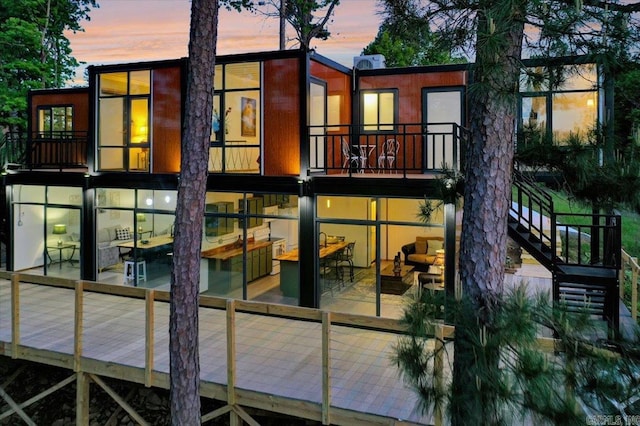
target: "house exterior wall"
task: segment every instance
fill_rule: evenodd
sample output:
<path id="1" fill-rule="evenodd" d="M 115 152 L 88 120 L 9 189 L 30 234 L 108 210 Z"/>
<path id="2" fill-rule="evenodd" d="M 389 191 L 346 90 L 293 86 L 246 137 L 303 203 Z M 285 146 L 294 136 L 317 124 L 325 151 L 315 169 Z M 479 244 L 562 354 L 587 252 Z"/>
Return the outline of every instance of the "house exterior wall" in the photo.
<path id="1" fill-rule="evenodd" d="M 60 89 L 36 91 L 30 93 L 30 120 L 29 125 L 32 132 L 37 130 L 38 116 L 38 108 L 42 106 L 73 106 L 73 123 L 74 131 L 89 131 L 89 88 L 75 88 L 73 89 Z"/>
<path id="2" fill-rule="evenodd" d="M 279 176 L 298 175 L 300 171 L 300 161 L 301 157 L 300 146 L 300 129 L 301 125 L 300 108 L 301 96 L 298 82 L 301 77 L 301 70 L 300 63 L 298 58 L 268 60 L 264 62 L 263 68 L 264 124 L 263 162 L 264 164 L 264 176 Z"/>
<path id="3" fill-rule="evenodd" d="M 153 130 L 152 161 L 152 173 L 180 173 L 182 107 L 183 103 L 182 94 L 182 72 L 179 66 L 153 70 L 153 85 L 152 108 Z"/>
<path id="4" fill-rule="evenodd" d="M 358 81 L 358 90 L 389 89 L 397 89 L 399 98 L 398 100 L 399 114 L 400 121 L 404 123 L 420 123 L 422 120 L 422 92 L 424 88 L 449 87 L 455 87 L 466 86 L 468 83 L 468 75 L 466 71 L 424 71 L 426 72 L 404 73 L 366 76 L 361 76 Z"/>

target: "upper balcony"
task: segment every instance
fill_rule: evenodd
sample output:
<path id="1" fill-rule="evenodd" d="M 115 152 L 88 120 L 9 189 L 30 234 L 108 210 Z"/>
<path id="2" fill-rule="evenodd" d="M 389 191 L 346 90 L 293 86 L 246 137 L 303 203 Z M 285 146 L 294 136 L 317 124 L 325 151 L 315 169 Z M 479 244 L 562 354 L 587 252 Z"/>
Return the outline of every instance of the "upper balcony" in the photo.
<path id="1" fill-rule="evenodd" d="M 72 169 L 87 170 L 87 131 L 49 131 L 47 132 L 37 132 L 30 135 L 19 133 L 8 133 L 0 149 L 1 159 L 3 166 L 27 170 L 42 169 L 57 170 Z"/>
<path id="2" fill-rule="evenodd" d="M 388 177 L 416 177 L 417 175 L 436 174 L 448 169 L 460 171 L 465 164 L 464 151 L 469 131 L 455 123 L 411 123 L 385 126 L 379 126 L 373 131 L 373 126 L 351 125 L 319 126 L 310 126 L 310 173 L 314 175 L 345 175 L 351 177 L 366 177 L 377 175 Z"/>

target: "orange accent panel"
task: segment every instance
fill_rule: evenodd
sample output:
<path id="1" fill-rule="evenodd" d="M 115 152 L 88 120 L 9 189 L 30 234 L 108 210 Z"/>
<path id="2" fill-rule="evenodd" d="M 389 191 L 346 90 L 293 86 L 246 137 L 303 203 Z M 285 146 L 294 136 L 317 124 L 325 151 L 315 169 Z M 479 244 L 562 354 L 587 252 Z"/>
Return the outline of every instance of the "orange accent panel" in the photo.
<path id="1" fill-rule="evenodd" d="M 350 75 L 312 60 L 310 66 L 311 76 L 327 82 L 327 96 L 340 96 L 340 110 L 339 123 L 329 123 L 332 124 L 346 124 L 351 123 L 352 92 L 351 85 L 351 77 Z"/>
<path id="2" fill-rule="evenodd" d="M 263 149 L 264 175 L 273 176 L 300 175 L 300 102 L 301 96 L 299 88 L 301 79 L 298 59 L 279 59 L 266 61 L 264 65 L 264 83 L 263 87 L 264 101 L 264 145 Z"/>
<path id="3" fill-rule="evenodd" d="M 422 88 L 429 88 L 459 86 L 466 86 L 467 82 L 467 71 L 445 71 L 443 72 L 434 72 L 390 75 L 368 76 L 360 78 L 360 90 L 383 89 L 398 89 L 399 95 L 398 106 L 399 104 L 399 119 L 400 123 L 419 123 L 422 119 Z"/>
<path id="4" fill-rule="evenodd" d="M 181 82 L 181 70 L 178 66 L 153 70 L 153 123 L 152 164 L 154 173 L 178 173 L 180 169 L 181 149 L 181 110 L 182 105 Z"/>
<path id="5" fill-rule="evenodd" d="M 41 106 L 55 106 L 60 105 L 69 106 L 73 106 L 73 123 L 74 131 L 89 131 L 89 92 L 88 88 L 85 90 L 75 90 L 72 92 L 68 92 L 63 91 L 44 94 L 34 94 L 31 98 L 31 122 L 33 126 L 32 131 L 36 131 L 38 120 L 37 109 Z"/>

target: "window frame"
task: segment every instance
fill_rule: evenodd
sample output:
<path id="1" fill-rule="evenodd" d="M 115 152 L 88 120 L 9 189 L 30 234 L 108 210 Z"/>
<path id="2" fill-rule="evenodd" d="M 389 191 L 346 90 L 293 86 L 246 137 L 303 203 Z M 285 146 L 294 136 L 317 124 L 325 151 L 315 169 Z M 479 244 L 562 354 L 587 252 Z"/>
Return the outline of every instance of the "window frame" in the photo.
<path id="1" fill-rule="evenodd" d="M 74 131 L 75 121 L 75 113 L 73 104 L 57 104 L 55 105 L 41 105 L 37 107 L 37 127 L 36 134 L 41 137 L 53 137 L 54 134 L 64 135 Z M 66 113 L 63 113 L 65 130 L 55 130 L 53 125 L 54 123 L 54 110 L 59 108 L 64 108 Z M 49 111 L 49 130 L 41 127 L 45 120 L 41 119 L 41 115 L 47 111 Z M 71 126 L 69 126 L 68 120 L 69 116 L 71 120 Z"/>
<path id="2" fill-rule="evenodd" d="M 360 104 L 359 113 L 361 132 L 364 133 L 383 133 L 396 132 L 398 127 L 399 113 L 399 90 L 396 88 L 387 88 L 385 89 L 369 89 L 360 91 Z M 386 94 L 393 94 L 393 104 L 392 109 L 393 119 L 392 123 L 380 123 L 381 111 L 381 107 L 380 96 Z M 366 106 L 365 97 L 372 94 L 376 95 L 377 99 L 376 123 L 370 124 L 366 122 L 365 110 Z"/>
<path id="3" fill-rule="evenodd" d="M 141 173 L 151 173 L 150 157 L 153 124 L 152 110 L 153 88 L 153 69 L 149 68 L 134 69 L 104 72 L 96 75 L 97 94 L 96 105 L 97 116 L 96 123 L 96 133 L 95 140 L 98 164 L 98 171 L 117 171 Z M 100 120 L 101 110 L 100 102 L 107 99 L 121 99 L 123 111 L 123 136 L 122 145 L 103 145 L 100 140 L 101 136 Z M 133 104 L 140 100 L 146 100 L 146 126 L 142 125 L 142 128 L 146 127 L 146 135 L 142 135 L 142 140 L 133 142 L 133 137 L 141 137 L 132 135 L 132 116 Z M 126 93 L 102 94 L 101 78 L 110 74 L 126 74 Z M 102 168 L 102 152 L 106 149 L 122 149 L 122 168 L 118 169 Z M 139 73 L 148 72 L 149 93 L 132 92 L 132 73 Z M 131 149 L 139 149 L 143 157 L 143 167 L 131 167 Z M 137 164 L 140 165 L 140 157 Z"/>

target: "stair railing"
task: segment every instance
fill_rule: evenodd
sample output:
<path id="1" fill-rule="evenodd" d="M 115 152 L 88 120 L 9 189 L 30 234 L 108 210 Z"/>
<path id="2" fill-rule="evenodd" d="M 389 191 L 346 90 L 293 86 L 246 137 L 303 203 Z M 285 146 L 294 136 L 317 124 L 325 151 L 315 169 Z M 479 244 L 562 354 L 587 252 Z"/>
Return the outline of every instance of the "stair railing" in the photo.
<path id="1" fill-rule="evenodd" d="M 513 171 L 512 202 L 510 210 L 519 221 L 522 226 L 526 228 L 528 232 L 537 237 L 541 243 L 552 249 L 556 246 L 556 239 L 553 230 L 553 201 L 552 196 L 538 186 L 533 180 L 529 179 L 520 172 L 515 170 Z"/>
<path id="2" fill-rule="evenodd" d="M 620 215 L 606 214 L 552 213 L 552 233 L 561 236 L 561 257 L 563 264 L 599 268 L 608 268 L 621 269 L 621 219 Z"/>

